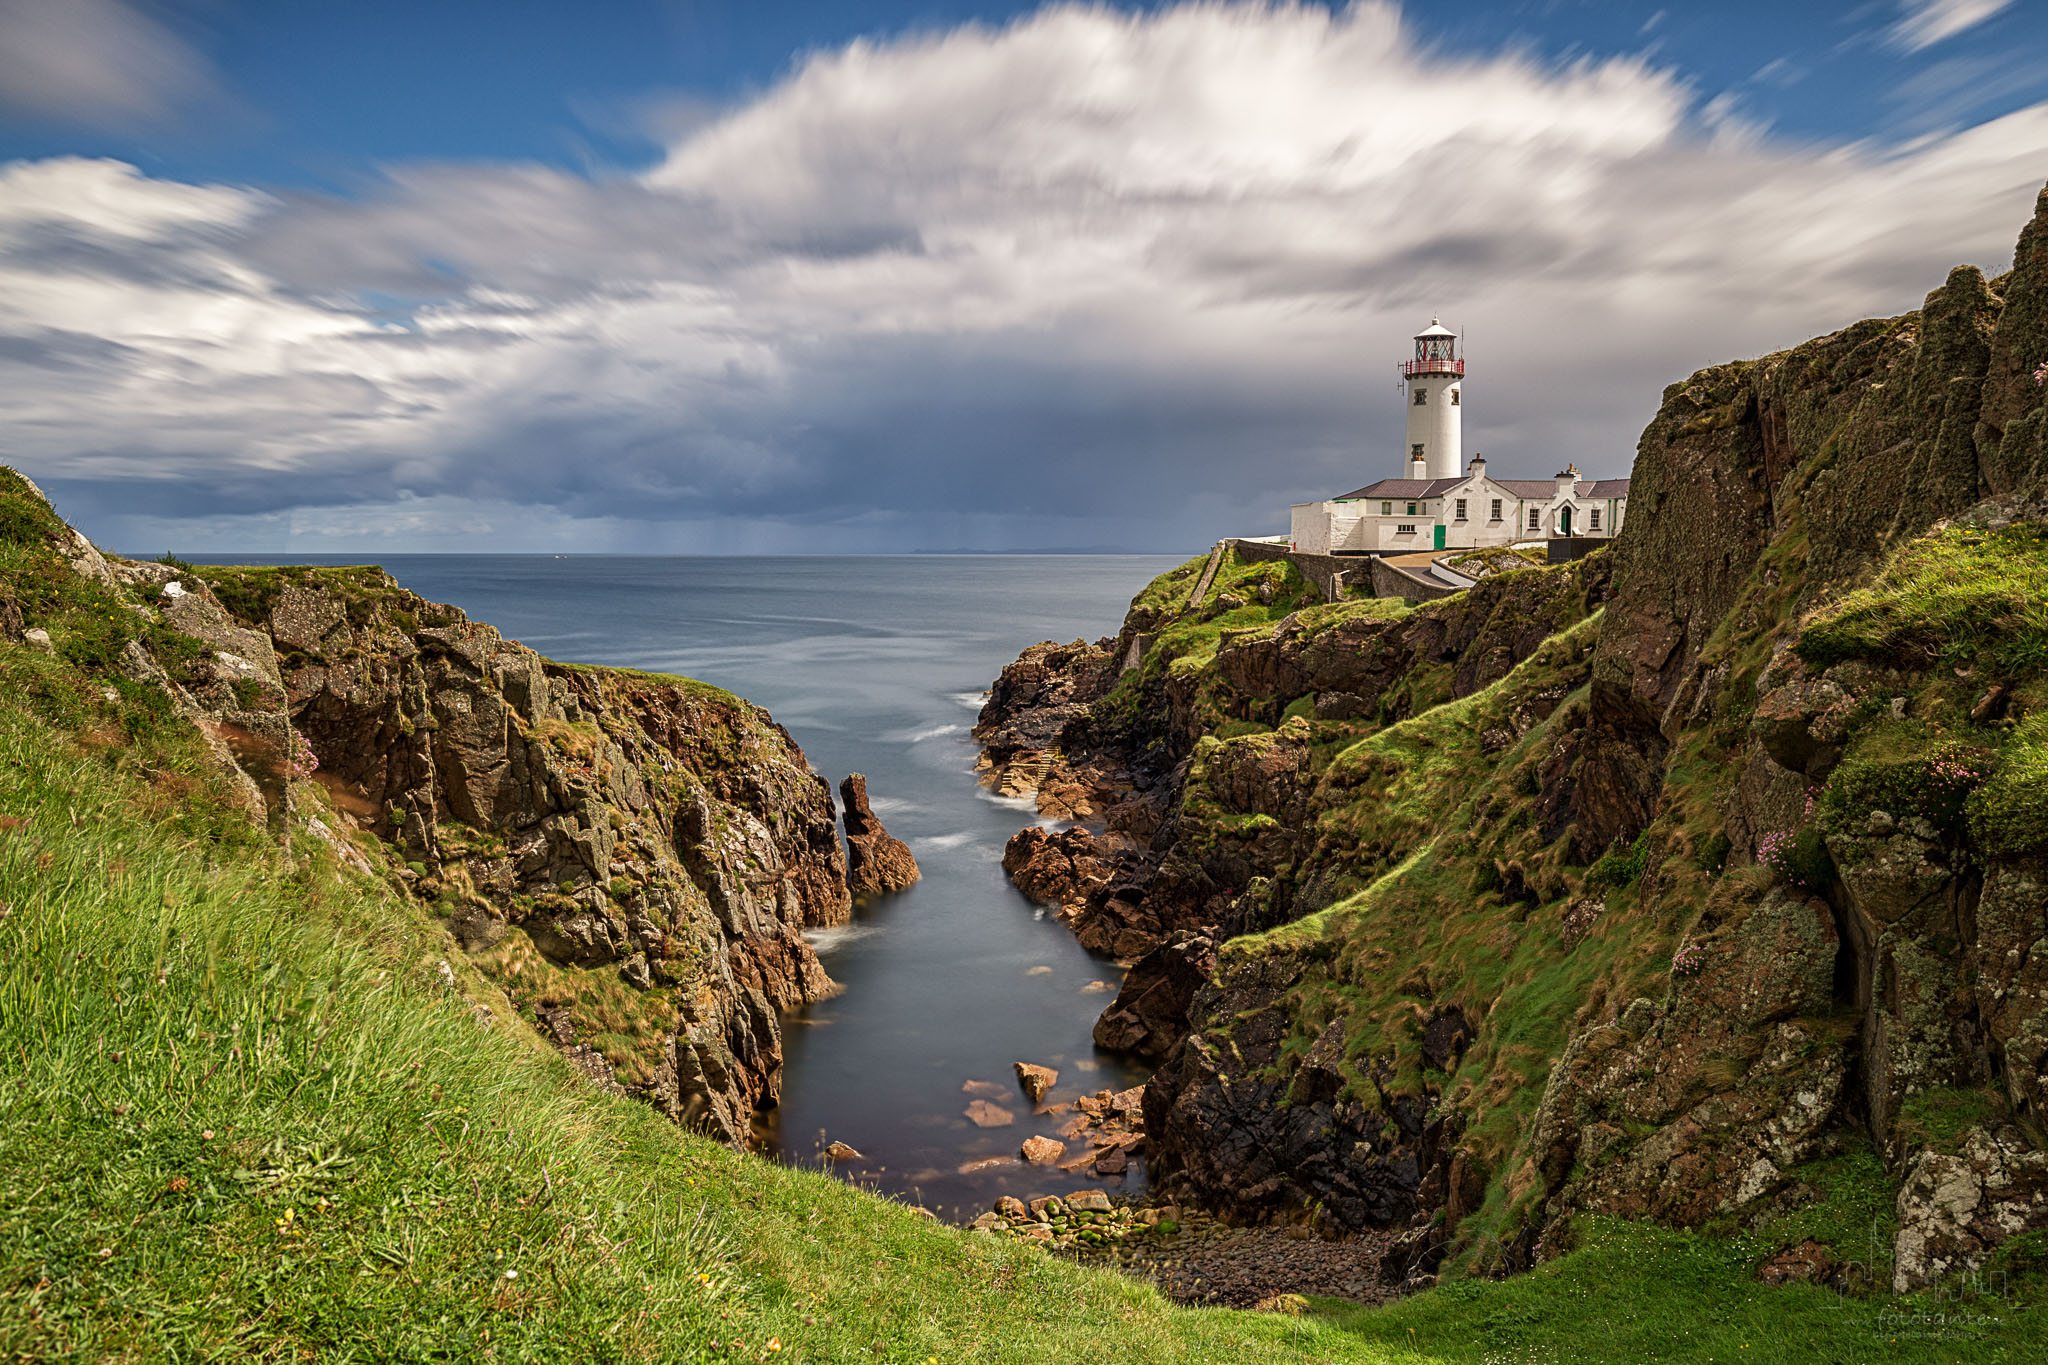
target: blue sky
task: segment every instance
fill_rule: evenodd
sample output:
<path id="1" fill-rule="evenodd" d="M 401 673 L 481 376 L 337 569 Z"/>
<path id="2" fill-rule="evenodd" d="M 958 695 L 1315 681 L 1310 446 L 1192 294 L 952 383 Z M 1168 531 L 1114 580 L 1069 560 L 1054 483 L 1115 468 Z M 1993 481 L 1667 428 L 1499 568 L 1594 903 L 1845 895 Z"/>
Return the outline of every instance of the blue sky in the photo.
<path id="1" fill-rule="evenodd" d="M 1034 6 L 941 0 L 396 4 L 0 0 L 0 446 L 96 535 L 133 548 L 788 550 L 1087 547 L 1175 550 L 1284 525 L 1284 505 L 1394 471 L 1400 427 L 1387 369 L 1432 311 L 1470 332 L 1469 442 L 1505 474 L 1620 473 L 1663 385 L 1700 366 L 1911 306 L 1959 259 L 1999 270 L 2048 168 L 2048 5 L 2036 0 L 1870 0 L 1850 4 L 1486 2 L 1454 4 Z"/>
<path id="2" fill-rule="evenodd" d="M 0 158 L 76 153 L 124 158 L 157 173 L 345 189 L 371 164 L 396 160 L 533 159 L 573 169 L 644 164 L 658 154 L 661 129 L 699 103 L 716 106 L 768 88 L 803 54 L 865 39 L 1014 20 L 1037 6 L 953 0 L 611 0 L 592 6 L 517 0 L 357 0 L 353 3 L 199 2 L 157 11 L 214 68 L 225 102 L 160 127 L 93 128 L 18 111 L 0 130 Z M 1839 139 L 1912 137 L 1947 124 L 1981 121 L 2048 97 L 2048 5 L 2014 0 L 1967 28 L 1916 51 L 1886 37 L 1902 15 L 1883 0 L 1791 4 L 1761 0 L 1663 4 L 1648 0 L 1470 0 L 1407 6 L 1406 17 L 1421 39 L 1450 52 L 1491 53 L 1518 46 L 1551 61 L 1644 54 L 1681 72 L 1704 105 L 1718 97 L 1784 136 Z"/>

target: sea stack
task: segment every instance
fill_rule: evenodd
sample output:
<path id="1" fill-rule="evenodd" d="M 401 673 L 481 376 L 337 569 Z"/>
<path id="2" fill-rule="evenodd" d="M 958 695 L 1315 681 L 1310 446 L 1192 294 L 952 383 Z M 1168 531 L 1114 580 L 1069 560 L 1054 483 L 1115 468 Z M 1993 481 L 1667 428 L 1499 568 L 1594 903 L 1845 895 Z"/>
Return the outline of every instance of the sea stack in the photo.
<path id="1" fill-rule="evenodd" d="M 856 900 L 903 890 L 918 881 L 921 873 L 908 845 L 888 833 L 870 806 L 864 774 L 852 773 L 840 785 L 848 853 L 848 885 Z"/>

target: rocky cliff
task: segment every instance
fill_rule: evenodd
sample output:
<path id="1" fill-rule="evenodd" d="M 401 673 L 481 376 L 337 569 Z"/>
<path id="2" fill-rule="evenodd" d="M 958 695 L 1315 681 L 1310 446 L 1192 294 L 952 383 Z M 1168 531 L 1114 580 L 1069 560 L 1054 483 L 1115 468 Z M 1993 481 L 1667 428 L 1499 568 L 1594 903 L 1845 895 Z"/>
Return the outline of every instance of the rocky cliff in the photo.
<path id="1" fill-rule="evenodd" d="M 678 1121 L 736 1143 L 747 1141 L 754 1112 L 779 1098 L 782 1012 L 832 989 L 802 930 L 844 921 L 853 904 L 830 791 L 788 734 L 755 705 L 690 679 L 554 663 L 447 605 L 422 600 L 376 568 L 207 568 L 104 557 L 57 519 L 26 480 L 5 471 L 12 535 L 50 562 L 38 575 L 12 575 L 13 582 L 49 581 L 50 602 L 13 603 L 5 621 L 19 636 L 57 601 L 92 601 L 67 619 L 104 615 L 109 640 L 56 639 L 51 648 L 86 651 L 131 685 L 164 697 L 183 722 L 198 727 L 239 781 L 246 806 L 279 833 L 309 827 L 364 865 L 382 868 L 437 911 L 460 947 L 528 1020 L 599 1082 L 641 1095 Z M 868 812 L 861 829 L 868 844 L 888 838 Z"/>
<path id="2" fill-rule="evenodd" d="M 1146 588 L 1115 640 L 1031 650 L 998 681 L 978 729 L 995 780 L 1056 789 L 1051 811 L 1100 810 L 1102 829 L 1020 833 L 1005 865 L 1092 945 L 1135 963 L 1097 1038 L 1159 1062 L 1145 1105 L 1156 1182 L 1241 1218 L 1307 1220 L 1325 1229 L 1408 1228 L 1392 1271 L 1513 1269 L 1569 1245 L 1578 1218 L 1613 1214 L 1755 1229 L 1763 1274 L 1911 1288 L 1987 1258 L 2048 1219 L 2040 1109 L 2048 1047 L 2048 765 L 2048 460 L 2039 366 L 2048 356 L 2048 194 L 2005 276 L 1960 268 L 1913 314 L 1858 324 L 1775 356 L 1708 369 L 1668 389 L 1638 448 L 1628 530 L 1611 550 L 1566 567 L 1503 573 L 1421 609 L 1376 600 L 1313 606 L 1285 565 L 1225 562 L 1202 601 L 1189 601 L 1201 560 Z M 1848 1231 L 1817 1212 L 1846 1204 L 1880 1210 Z"/>

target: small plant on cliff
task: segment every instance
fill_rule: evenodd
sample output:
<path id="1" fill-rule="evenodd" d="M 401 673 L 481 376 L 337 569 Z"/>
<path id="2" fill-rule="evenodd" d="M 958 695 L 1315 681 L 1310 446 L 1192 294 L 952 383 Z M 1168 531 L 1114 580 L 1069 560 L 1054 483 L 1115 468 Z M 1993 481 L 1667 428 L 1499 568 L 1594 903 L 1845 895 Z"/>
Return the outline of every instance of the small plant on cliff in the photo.
<path id="1" fill-rule="evenodd" d="M 1584 888 L 1593 895 L 1609 889 L 1622 888 L 1635 884 L 1645 869 L 1648 851 L 1648 833 L 1645 829 L 1632 844 L 1625 847 L 1618 842 L 1587 871 Z"/>
<path id="2" fill-rule="evenodd" d="M 1681 946 L 1673 955 L 1671 972 L 1674 977 L 1689 978 L 1698 976 L 1705 970 L 1708 955 L 1704 944 L 1689 941 Z"/>
<path id="3" fill-rule="evenodd" d="M 1784 883 L 1798 889 L 1813 892 L 1821 891 L 1834 879 L 1833 865 L 1819 830 L 1809 824 L 1796 830 L 1778 831 L 1764 835 L 1757 845 L 1757 861 L 1770 870 Z"/>
<path id="4" fill-rule="evenodd" d="M 291 733 L 291 751 L 286 768 L 288 777 L 293 780 L 303 780 L 311 777 L 320 765 L 316 754 L 302 733 L 294 729 Z"/>
<path id="5" fill-rule="evenodd" d="M 2048 360 L 2044 360 L 2033 372 L 2033 380 L 2037 385 L 2048 384 Z"/>

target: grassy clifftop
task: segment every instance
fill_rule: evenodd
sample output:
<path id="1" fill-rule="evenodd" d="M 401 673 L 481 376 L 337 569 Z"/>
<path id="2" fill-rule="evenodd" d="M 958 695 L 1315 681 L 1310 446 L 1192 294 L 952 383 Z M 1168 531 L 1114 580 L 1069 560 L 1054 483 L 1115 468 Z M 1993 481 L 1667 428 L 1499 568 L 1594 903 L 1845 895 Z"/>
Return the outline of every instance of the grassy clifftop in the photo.
<path id="1" fill-rule="evenodd" d="M 944 1361 L 1474 1361 L 1503 1358 L 1748 1359 L 1767 1342 L 1791 1343 L 1792 1358 L 1948 1359 L 1937 1343 L 1901 1342 L 1878 1310 L 1811 1288 L 1766 1292 L 1722 1243 L 1615 1223 L 1589 1228 L 1583 1249 L 1511 1284 L 1460 1284 L 1381 1310 L 1318 1303 L 1295 1315 L 1175 1309 L 1145 1286 L 952 1228 L 814 1173 L 784 1169 L 680 1131 L 643 1104 L 603 1092 L 532 1033 L 398 872 L 327 837 L 342 821 L 304 781 L 282 835 L 251 815 L 216 755 L 160 691 L 115 666 L 126 648 L 184 649 L 106 584 L 78 575 L 63 526 L 12 476 L 0 502 L 0 603 L 19 615 L 0 639 L 0 1356 L 9 1359 L 422 1359 Z M 2018 1359 L 2028 1322 L 1995 1302 L 1970 1307 L 1980 1356 Z"/>

